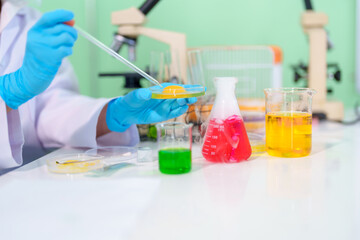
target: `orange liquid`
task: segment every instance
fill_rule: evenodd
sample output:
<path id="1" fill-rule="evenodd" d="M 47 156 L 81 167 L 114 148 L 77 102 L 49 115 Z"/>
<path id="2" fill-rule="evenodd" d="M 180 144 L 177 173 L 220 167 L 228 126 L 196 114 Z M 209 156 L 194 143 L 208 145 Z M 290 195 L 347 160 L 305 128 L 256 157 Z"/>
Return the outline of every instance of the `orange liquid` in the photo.
<path id="1" fill-rule="evenodd" d="M 311 114 L 307 113 L 297 112 L 277 112 L 275 113 L 270 113 L 266 114 L 266 149 L 269 155 L 273 156 L 282 157 L 301 157 L 309 155 L 311 151 L 312 141 L 312 118 Z"/>

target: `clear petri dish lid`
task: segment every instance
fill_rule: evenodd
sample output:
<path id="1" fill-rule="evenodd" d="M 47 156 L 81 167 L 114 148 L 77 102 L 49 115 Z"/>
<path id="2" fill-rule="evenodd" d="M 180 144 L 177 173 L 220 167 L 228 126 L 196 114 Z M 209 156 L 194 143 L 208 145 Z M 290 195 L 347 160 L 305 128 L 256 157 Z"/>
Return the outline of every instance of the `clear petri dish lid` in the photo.
<path id="1" fill-rule="evenodd" d="M 114 146 L 107 146 L 109 147 L 104 147 L 94 148 L 89 150 L 85 152 L 85 154 L 92 155 L 99 155 L 103 156 L 103 161 L 108 164 L 115 163 L 123 162 L 125 161 L 136 160 L 137 158 L 137 149 L 134 147 Z"/>
<path id="2" fill-rule="evenodd" d="M 155 86 L 150 88 L 150 89 L 152 93 L 152 98 L 155 99 L 167 99 L 184 98 L 197 97 L 205 95 L 205 87 L 201 86 L 192 87 L 181 89 L 166 89 L 160 88 L 157 86 Z"/>
<path id="3" fill-rule="evenodd" d="M 46 160 L 46 164 L 49 171 L 55 173 L 71 174 L 74 173 L 85 173 L 89 171 L 98 169 L 102 169 L 104 166 L 103 156 L 97 155 L 92 155 L 81 153 L 77 154 L 64 154 L 53 157 Z"/>

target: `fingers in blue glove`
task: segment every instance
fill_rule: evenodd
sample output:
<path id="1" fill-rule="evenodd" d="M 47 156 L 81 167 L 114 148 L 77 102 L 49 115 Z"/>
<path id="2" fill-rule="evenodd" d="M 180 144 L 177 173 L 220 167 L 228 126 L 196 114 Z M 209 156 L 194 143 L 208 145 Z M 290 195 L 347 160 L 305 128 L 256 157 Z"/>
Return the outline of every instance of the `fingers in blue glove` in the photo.
<path id="1" fill-rule="evenodd" d="M 51 41 L 52 45 L 53 48 L 57 48 L 63 46 L 73 47 L 74 44 L 76 40 L 74 37 L 69 34 L 65 32 L 66 33 L 61 34 L 61 35 L 49 37 L 49 41 Z"/>
<path id="2" fill-rule="evenodd" d="M 135 90 L 124 96 L 111 101 L 108 105 L 106 121 L 110 130 L 123 132 L 133 124 L 146 124 L 165 121 L 171 119 L 181 116 L 187 111 L 189 107 L 188 105 L 196 102 L 198 98 L 168 99 L 151 99 L 152 93 L 150 89 L 144 88 Z M 164 87 L 174 84 L 163 84 Z"/>
<path id="3" fill-rule="evenodd" d="M 2 99 L 7 99 L 6 104 L 16 109 L 19 106 L 38 94 L 42 92 L 50 85 L 60 66 L 63 58 L 72 54 L 72 47 L 77 38 L 77 34 L 76 30 L 62 23 L 72 20 L 75 16 L 72 12 L 64 10 L 58 10 L 45 13 L 40 19 L 28 32 L 24 59 L 21 67 L 15 72 L 9 74 L 2 79 L 7 83 L 6 94 Z"/>
<path id="4" fill-rule="evenodd" d="M 134 91 L 136 98 L 136 99 L 141 100 L 149 100 L 151 98 L 151 94 L 152 94 L 150 90 L 146 88 L 142 88 Z"/>
<path id="5" fill-rule="evenodd" d="M 60 9 L 45 13 L 41 18 L 35 25 L 37 27 L 48 27 L 53 26 L 57 24 L 72 20 L 74 18 L 74 14 L 71 11 Z"/>
<path id="6" fill-rule="evenodd" d="M 186 106 L 188 106 L 188 104 L 190 104 L 188 100 L 191 98 L 186 98 L 184 99 L 172 99 L 164 100 L 169 102 L 168 104 L 170 107 L 171 112 L 172 110 Z M 192 97 L 191 99 L 193 99 Z"/>
<path id="7" fill-rule="evenodd" d="M 57 49 L 57 50 L 59 54 L 59 55 L 62 59 L 71 55 L 72 55 L 73 51 L 72 47 L 62 46 Z"/>
<path id="8" fill-rule="evenodd" d="M 133 106 L 140 106 L 144 104 L 144 102 L 145 102 L 151 99 L 151 95 L 152 95 L 151 91 L 147 88 L 142 88 L 129 92 L 124 99 L 125 102 L 132 105 Z"/>
<path id="9" fill-rule="evenodd" d="M 178 117 L 182 115 L 187 111 L 189 107 L 187 105 L 183 106 L 182 106 L 170 111 L 169 118 L 167 119 L 170 119 Z"/>
<path id="10" fill-rule="evenodd" d="M 42 30 L 42 32 L 43 34 L 57 36 L 65 33 L 69 34 L 75 41 L 78 37 L 78 34 L 76 30 L 72 27 L 64 24 L 57 24 L 52 27 L 46 28 Z"/>
<path id="11" fill-rule="evenodd" d="M 181 106 L 188 104 L 194 104 L 197 100 L 197 98 L 196 97 L 193 97 L 189 98 L 182 98 L 176 99 L 177 103 Z"/>

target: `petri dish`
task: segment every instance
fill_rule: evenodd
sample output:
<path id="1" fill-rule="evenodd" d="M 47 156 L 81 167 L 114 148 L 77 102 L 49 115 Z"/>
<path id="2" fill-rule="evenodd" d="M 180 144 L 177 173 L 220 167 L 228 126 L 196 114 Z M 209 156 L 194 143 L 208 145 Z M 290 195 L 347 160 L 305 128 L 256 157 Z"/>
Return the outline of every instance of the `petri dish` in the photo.
<path id="1" fill-rule="evenodd" d="M 155 87 L 151 87 L 150 89 L 152 93 L 152 98 L 155 99 L 169 99 L 184 98 L 197 97 L 205 95 L 205 87 L 200 86 L 187 88 L 183 89 L 186 91 L 177 90 L 179 89 L 174 90 L 164 91 L 165 90 L 156 86 Z"/>
<path id="2" fill-rule="evenodd" d="M 46 164 L 49 171 L 55 173 L 84 173 L 93 170 L 98 169 L 102 169 L 104 166 L 103 156 L 97 155 L 90 155 L 82 153 L 78 154 L 64 154 L 56 156 L 47 160 L 46 159 Z"/>
<path id="3" fill-rule="evenodd" d="M 128 161 L 135 159 L 137 159 L 137 149 L 134 147 L 114 146 L 109 146 L 107 147 L 102 147 L 91 149 L 85 152 L 85 154 L 92 155 L 99 155 L 103 156 L 103 161 L 108 164 L 121 162 Z"/>

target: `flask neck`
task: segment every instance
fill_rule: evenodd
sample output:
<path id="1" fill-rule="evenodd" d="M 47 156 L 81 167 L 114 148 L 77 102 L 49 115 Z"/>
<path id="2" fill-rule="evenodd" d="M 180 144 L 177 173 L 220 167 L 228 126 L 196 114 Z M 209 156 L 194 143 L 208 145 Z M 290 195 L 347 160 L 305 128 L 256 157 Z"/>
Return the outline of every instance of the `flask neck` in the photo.
<path id="1" fill-rule="evenodd" d="M 212 117 L 223 119 L 225 119 L 230 116 L 235 115 L 240 115 L 240 111 L 238 103 L 235 94 L 235 86 L 237 82 L 237 78 L 231 77 L 223 77 L 221 78 L 215 78 L 214 80 L 214 84 L 216 88 L 216 96 L 214 104 L 212 113 Z"/>
<path id="2" fill-rule="evenodd" d="M 222 98 L 227 99 L 232 98 L 236 100 L 235 93 L 235 86 L 238 80 L 236 79 L 238 78 L 230 77 L 223 77 L 219 78 L 215 78 L 214 80 L 214 84 L 216 88 L 216 99 Z"/>

